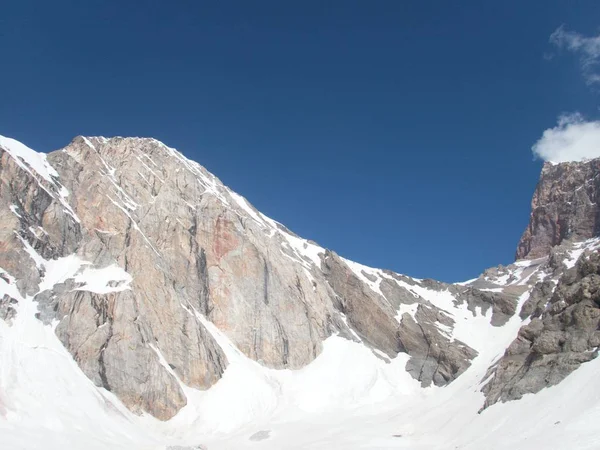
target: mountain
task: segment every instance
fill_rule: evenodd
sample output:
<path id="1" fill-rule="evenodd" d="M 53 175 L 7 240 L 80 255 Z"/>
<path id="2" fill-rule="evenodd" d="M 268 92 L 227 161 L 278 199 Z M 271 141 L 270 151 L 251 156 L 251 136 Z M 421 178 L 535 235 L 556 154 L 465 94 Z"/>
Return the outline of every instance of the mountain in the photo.
<path id="1" fill-rule="evenodd" d="M 199 165 L 155 139 L 78 137 L 63 149 L 44 155 L 8 138 L 0 138 L 0 293 L 0 428 L 8 448 L 157 448 L 200 442 L 210 448 L 242 448 L 247 445 L 265 448 L 366 448 L 339 435 L 327 441 L 299 431 L 288 423 L 323 423 L 345 419 L 346 427 L 367 410 L 377 423 L 399 426 L 390 418 L 414 411 L 432 419 L 415 426 L 416 418 L 400 433 L 378 436 L 382 446 L 406 445 L 442 448 L 500 443 L 495 434 L 482 433 L 476 439 L 458 430 L 494 416 L 503 403 L 560 383 L 581 365 L 597 357 L 600 295 L 596 198 L 600 160 L 545 166 L 534 196 L 530 223 L 519 244 L 516 263 L 486 270 L 478 279 L 456 284 L 416 279 L 389 271 L 362 266 L 297 235 L 260 212 Z M 443 418 L 447 414 L 466 417 L 464 424 Z M 440 443 L 430 440 L 438 432 Z"/>

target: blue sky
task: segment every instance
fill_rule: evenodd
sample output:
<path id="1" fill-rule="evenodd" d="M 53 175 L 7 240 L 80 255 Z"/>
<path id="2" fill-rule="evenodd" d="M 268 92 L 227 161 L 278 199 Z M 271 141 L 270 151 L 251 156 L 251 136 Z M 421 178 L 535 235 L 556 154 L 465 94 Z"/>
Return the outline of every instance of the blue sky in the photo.
<path id="1" fill-rule="evenodd" d="M 555 127 L 559 114 L 578 111 L 589 120 L 598 119 L 598 90 L 585 79 L 577 54 L 548 42 L 559 25 L 591 37 L 600 27 L 600 1 L 382 1 L 279 2 L 43 1 L 14 0 L 0 5 L 0 133 L 20 140 L 40 152 L 63 147 L 76 135 L 154 136 L 201 163 L 266 214 L 300 234 L 363 264 L 391 269 L 414 276 L 456 281 L 474 277 L 487 267 L 511 262 L 519 238 L 528 220 L 530 201 L 542 163 L 533 159 L 531 148 L 547 128 Z"/>

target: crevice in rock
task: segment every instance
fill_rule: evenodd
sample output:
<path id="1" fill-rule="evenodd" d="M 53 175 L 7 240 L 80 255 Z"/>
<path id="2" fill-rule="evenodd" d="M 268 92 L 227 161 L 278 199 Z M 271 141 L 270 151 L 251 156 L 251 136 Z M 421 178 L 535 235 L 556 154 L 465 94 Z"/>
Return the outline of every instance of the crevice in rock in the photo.
<path id="1" fill-rule="evenodd" d="M 418 325 L 425 340 L 428 346 L 426 355 L 423 363 L 420 370 L 418 378 L 418 381 L 422 382 L 423 380 L 423 372 L 426 364 L 429 358 L 431 346 L 431 343 L 422 326 L 417 321 L 417 325 Z"/>
<path id="2" fill-rule="evenodd" d="M 111 391 L 111 388 L 107 378 L 105 361 L 104 358 L 104 353 L 109 343 L 113 336 L 113 327 L 112 318 L 110 318 L 108 324 L 109 329 L 107 339 L 100 349 L 99 354 L 98 360 L 99 368 L 99 375 L 103 386 L 106 390 Z"/>
<path id="3" fill-rule="evenodd" d="M 267 305 L 269 304 L 269 270 L 268 265 L 266 259 L 264 259 L 263 262 L 263 287 L 264 285 L 263 300 L 264 304 Z"/>

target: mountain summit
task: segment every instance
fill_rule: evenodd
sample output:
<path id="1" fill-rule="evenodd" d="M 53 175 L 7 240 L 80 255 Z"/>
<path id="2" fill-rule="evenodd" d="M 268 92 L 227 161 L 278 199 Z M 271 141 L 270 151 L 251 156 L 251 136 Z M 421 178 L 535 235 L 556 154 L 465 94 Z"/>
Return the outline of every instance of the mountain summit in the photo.
<path id="1" fill-rule="evenodd" d="M 403 403 L 433 416 L 431 427 L 445 414 L 463 415 L 469 421 L 445 424 L 439 435 L 458 444 L 480 442 L 458 432 L 471 421 L 491 420 L 498 401 L 515 400 L 561 382 L 582 364 L 595 358 L 600 344 L 600 274 L 597 195 L 600 160 L 545 166 L 532 203 L 531 221 L 519 244 L 516 263 L 486 270 L 479 278 L 457 285 L 418 279 L 352 262 L 297 235 L 260 212 L 198 164 L 153 138 L 78 137 L 63 149 L 44 155 L 8 138 L 0 138 L 0 293 L 0 423 L 11 446 L 30 438 L 28 448 L 50 436 L 58 443 L 76 441 L 81 448 L 164 448 L 169 443 L 211 442 L 211 448 L 230 448 L 231 439 L 255 425 L 309 420 L 312 414 L 338 411 L 340 418 L 360 405 L 381 405 L 381 411 L 408 412 Z M 263 441 L 272 448 L 318 448 L 308 441 L 289 442 L 283 424 L 275 439 L 266 431 L 233 446 L 237 448 Z M 418 421 L 417 428 L 426 435 L 427 425 Z M 36 429 L 23 438 L 24 427 Z M 101 431 L 88 423 L 102 422 Z"/>

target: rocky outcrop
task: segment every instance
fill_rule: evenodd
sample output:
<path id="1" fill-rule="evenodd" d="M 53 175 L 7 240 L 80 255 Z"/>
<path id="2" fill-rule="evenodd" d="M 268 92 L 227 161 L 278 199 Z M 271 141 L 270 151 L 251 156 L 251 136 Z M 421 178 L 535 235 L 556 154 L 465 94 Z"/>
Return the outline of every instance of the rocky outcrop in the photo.
<path id="1" fill-rule="evenodd" d="M 526 286 L 512 286 L 504 289 L 500 292 L 485 291 L 470 287 L 465 288 L 460 286 L 450 286 L 450 289 L 454 294 L 460 303 L 466 302 L 469 310 L 475 314 L 478 307 L 484 316 L 491 308 L 491 320 L 490 322 L 492 326 L 502 326 L 516 313 L 517 300 L 518 296 L 526 290 Z"/>
<path id="2" fill-rule="evenodd" d="M 311 362 L 321 352 L 323 340 L 335 333 L 360 341 L 388 360 L 405 351 L 411 356 L 409 372 L 424 384 L 447 384 L 465 370 L 477 352 L 450 336 L 454 322 L 450 315 L 409 289 L 412 285 L 427 290 L 432 286 L 391 272 L 357 270 L 356 265 L 298 236 L 261 214 L 201 166 L 154 139 L 79 137 L 63 149 L 43 156 L 9 141 L 0 141 L 0 210 L 0 266 L 22 296 L 30 296 L 38 303 L 38 319 L 51 326 L 84 373 L 98 386 L 113 392 L 131 411 L 149 413 L 163 420 L 173 417 L 187 402 L 185 386 L 206 390 L 222 377 L 228 363 L 225 353 L 207 326 L 210 321 L 246 356 L 268 367 L 297 369 Z M 0 318 L 10 323 L 15 314 L 14 299 L 6 295 L 0 302 Z M 404 306 L 419 304 L 416 314 L 398 314 Z M 441 284 L 431 289 L 449 290 L 449 286 Z M 471 288 L 468 295 L 474 299 L 479 295 Z"/>
<path id="3" fill-rule="evenodd" d="M 0 301 L 0 319 L 2 319 L 8 323 L 12 323 L 12 320 L 16 314 L 16 311 L 14 307 L 18 302 L 17 300 L 5 294 Z"/>
<path id="4" fill-rule="evenodd" d="M 580 256 L 574 268 L 567 270 L 562 276 L 555 289 L 552 281 L 541 282 L 536 285 L 529 299 L 523 306 L 522 317 L 531 315 L 531 322 L 521 328 L 516 338 L 496 365 L 492 367 L 486 378 L 493 375 L 492 379 L 484 386 L 483 391 L 486 395 L 485 407 L 500 401 L 519 399 L 525 394 L 538 392 L 545 387 L 557 384 L 583 363 L 597 357 L 600 344 L 600 253 L 596 250 L 591 252 L 587 251 Z"/>
<path id="5" fill-rule="evenodd" d="M 457 286 L 430 280 L 417 280 L 391 272 L 357 267 L 342 259 L 333 252 L 328 251 L 323 259 L 322 270 L 327 281 L 335 293 L 335 306 L 344 316 L 363 342 L 393 357 L 400 351 L 411 355 L 405 369 L 425 387 L 432 385 L 442 386 L 451 382 L 467 369 L 478 353 L 473 348 L 452 336 L 455 321 L 452 311 L 464 303 L 473 316 L 486 313 L 489 308 L 493 309 L 492 326 L 500 325 L 504 319 L 499 304 L 514 312 L 516 301 L 515 295 L 486 292 L 469 287 Z M 452 299 L 446 310 L 434 304 L 426 298 L 429 294 L 434 297 L 441 294 Z M 414 312 L 401 312 L 406 309 Z"/>
<path id="6" fill-rule="evenodd" d="M 333 252 L 327 251 L 322 263 L 324 276 L 335 293 L 334 302 L 335 308 L 345 315 L 349 324 L 364 340 L 375 348 L 379 349 L 392 358 L 402 351 L 406 351 L 400 340 L 398 322 L 395 318 L 396 312 L 391 303 L 371 289 L 357 277 L 355 273 Z"/>
<path id="7" fill-rule="evenodd" d="M 405 369 L 425 387 L 434 384 L 438 386 L 442 386 L 452 381 L 468 368 L 472 359 L 477 356 L 477 352 L 461 341 L 451 339 L 442 333 L 436 323 L 452 328 L 454 321 L 446 314 L 437 308 L 419 305 L 414 318 L 408 315 L 403 318 L 399 336 L 403 346 L 411 357 Z"/>
<path id="8" fill-rule="evenodd" d="M 541 176 L 532 199 L 530 221 L 518 245 L 516 253 L 516 259 L 533 259 L 546 256 L 552 247 L 560 244 L 566 240 L 578 241 L 598 236 L 600 231 L 600 210 L 598 203 L 600 196 L 600 158 L 588 161 L 554 164 L 548 162 L 544 164 Z"/>

